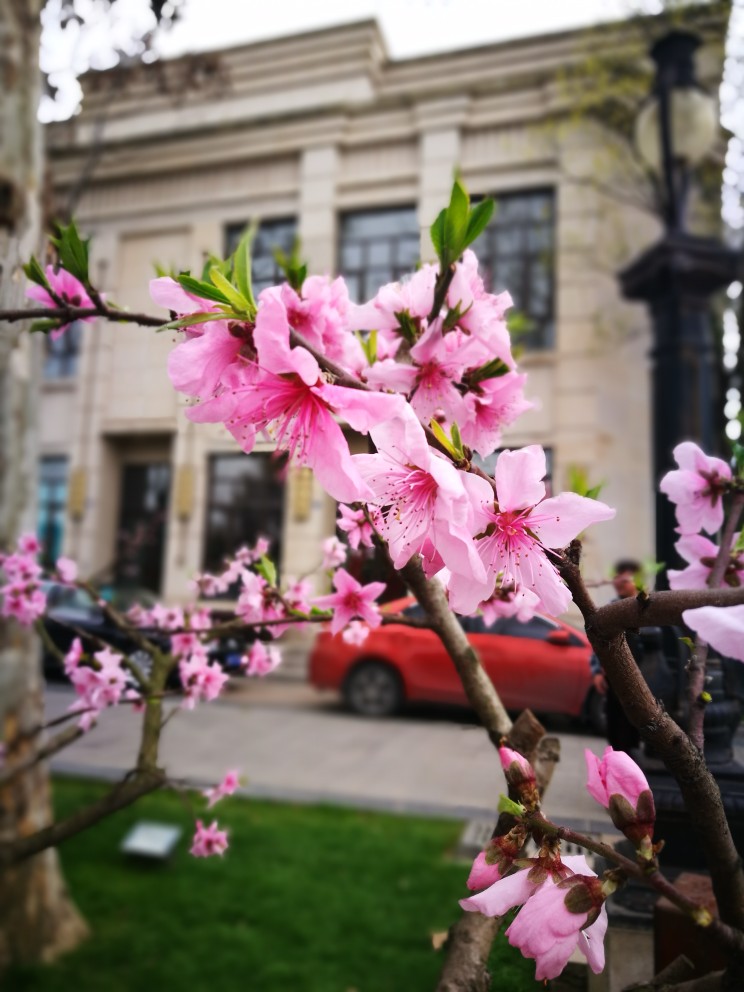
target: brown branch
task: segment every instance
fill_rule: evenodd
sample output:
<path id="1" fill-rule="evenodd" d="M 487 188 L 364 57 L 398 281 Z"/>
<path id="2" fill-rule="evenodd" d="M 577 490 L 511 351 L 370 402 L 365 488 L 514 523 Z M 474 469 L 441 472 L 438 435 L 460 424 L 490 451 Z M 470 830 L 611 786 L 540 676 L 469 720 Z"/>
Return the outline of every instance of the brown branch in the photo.
<path id="1" fill-rule="evenodd" d="M 658 892 L 679 908 L 703 929 L 710 933 L 725 950 L 740 953 L 744 952 L 744 932 L 715 919 L 707 925 L 699 923 L 699 912 L 705 908 L 687 897 L 674 886 L 661 872 L 655 862 L 649 862 L 647 867 L 622 855 L 611 846 L 603 843 L 574 830 L 554 824 L 546 819 L 540 814 L 525 816 L 528 825 L 533 826 L 538 830 L 590 850 L 619 867 L 627 875 L 641 881 Z"/>
<path id="2" fill-rule="evenodd" d="M 744 877 L 740 858 L 733 841 L 717 783 L 706 766 L 703 755 L 654 697 L 635 663 L 624 634 L 625 627 L 669 623 L 694 600 L 701 606 L 700 598 L 728 600 L 728 591 L 705 590 L 690 594 L 681 592 L 657 592 L 642 605 L 638 600 L 626 600 L 597 611 L 583 583 L 578 564 L 581 544 L 573 542 L 568 555 L 560 564 L 560 571 L 584 617 L 588 636 L 606 675 L 629 721 L 639 732 L 644 742 L 658 754 L 677 782 L 707 861 L 722 921 L 744 931 Z M 612 623 L 598 623 L 598 618 L 610 609 Z"/>
<path id="3" fill-rule="evenodd" d="M 105 817 L 130 805 L 141 797 L 161 787 L 166 779 L 162 772 L 150 771 L 148 772 L 135 772 L 117 784 L 102 797 L 84 808 L 59 821 L 39 830 L 29 836 L 21 837 L 9 843 L 0 845 L 0 866 L 5 867 L 18 863 L 50 847 L 55 846 L 97 823 Z"/>
<path id="4" fill-rule="evenodd" d="M 50 757 L 66 747 L 83 735 L 85 731 L 77 727 L 69 727 L 62 731 L 46 742 L 26 759 L 3 769 L 0 773 L 0 788 L 4 787 L 19 775 L 27 771 L 38 763 Z M 71 715 L 78 716 L 79 712 Z"/>
<path id="5" fill-rule="evenodd" d="M 50 319 L 58 320 L 62 323 L 70 323 L 76 320 L 94 317 L 102 317 L 111 321 L 136 323 L 144 326 L 161 327 L 166 321 L 159 317 L 143 313 L 120 310 L 102 303 L 100 306 L 88 307 L 63 306 L 39 308 L 21 308 L 0 310 L 0 321 L 14 322 L 24 320 Z"/>
<path id="6" fill-rule="evenodd" d="M 609 638 L 643 626 L 681 625 L 683 611 L 706 606 L 725 607 L 744 604 L 744 587 L 738 588 L 659 591 L 633 598 L 617 600 L 598 608 L 592 602 L 592 609 L 586 614 L 580 602 L 576 601 L 587 623 L 587 634 L 590 626 L 598 636 Z"/>
<path id="7" fill-rule="evenodd" d="M 438 635 L 451 658 L 459 675 L 469 702 L 476 712 L 494 746 L 498 747 L 501 739 L 511 731 L 512 723 L 491 681 L 486 674 L 462 627 L 448 605 L 444 589 L 436 579 L 428 580 L 425 575 L 419 557 L 414 557 L 399 571 L 428 615 L 432 628 Z"/>

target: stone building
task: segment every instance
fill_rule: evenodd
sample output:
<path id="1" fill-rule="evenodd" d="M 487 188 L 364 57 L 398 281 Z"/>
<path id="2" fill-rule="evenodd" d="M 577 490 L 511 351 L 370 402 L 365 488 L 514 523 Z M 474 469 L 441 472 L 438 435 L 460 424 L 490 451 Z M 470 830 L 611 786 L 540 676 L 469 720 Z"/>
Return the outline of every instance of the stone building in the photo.
<path id="1" fill-rule="evenodd" d="M 427 229 L 448 196 L 455 167 L 473 196 L 495 195 L 496 216 L 477 247 L 494 290 L 509 289 L 526 324 L 522 368 L 530 373 L 528 395 L 540 402 L 506 434 L 504 446 L 541 443 L 549 452 L 553 486 L 563 487 L 575 467 L 606 483 L 604 498 L 618 508 L 618 523 L 596 528 L 588 542 L 588 570 L 598 577 L 620 554 L 649 555 L 653 549 L 648 376 L 648 323 L 643 307 L 621 303 L 614 272 L 658 232 L 652 216 L 616 194 L 613 186 L 637 182 L 622 149 L 600 122 L 574 121 L 564 70 L 586 61 L 588 50 L 642 52 L 621 23 L 597 33 L 563 33 L 397 62 L 389 60 L 377 24 L 367 21 L 200 56 L 87 75 L 82 113 L 48 130 L 54 188 L 60 206 L 72 202 L 80 227 L 93 237 L 94 276 L 112 300 L 129 308 L 154 312 L 147 291 L 154 264 L 200 270 L 205 254 L 227 252 L 248 221 L 259 223 L 253 271 L 258 289 L 278 278 L 271 247 L 287 247 L 298 234 L 311 271 L 343 274 L 360 300 L 432 253 Z M 306 469 L 277 478 L 268 443 L 243 456 L 223 427 L 190 424 L 165 372 L 175 335 L 144 328 L 84 325 L 47 346 L 41 423 L 40 526 L 48 541 L 76 557 L 87 574 L 117 571 L 175 602 L 188 596 L 188 577 L 262 530 L 279 541 L 286 571 L 302 574 L 318 564 L 318 539 L 333 531 L 334 508 Z M 700 76 L 712 82 L 720 78 L 720 22 L 700 22 L 709 43 L 699 60 Z"/>

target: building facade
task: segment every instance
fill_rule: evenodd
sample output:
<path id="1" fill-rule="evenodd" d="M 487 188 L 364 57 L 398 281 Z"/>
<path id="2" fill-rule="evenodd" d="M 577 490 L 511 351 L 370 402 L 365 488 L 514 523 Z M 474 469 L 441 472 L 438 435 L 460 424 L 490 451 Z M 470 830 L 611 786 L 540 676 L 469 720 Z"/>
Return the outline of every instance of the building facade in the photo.
<path id="1" fill-rule="evenodd" d="M 653 549 L 648 370 L 649 328 L 643 308 L 621 302 L 614 272 L 658 232 L 654 218 L 612 192 L 615 179 L 636 181 L 626 157 L 602 122 L 573 121 L 563 75 L 587 57 L 587 34 L 568 33 L 392 63 L 375 22 L 363 22 L 217 53 L 86 76 L 82 114 L 48 130 L 54 185 L 59 205 L 72 203 L 80 228 L 93 238 L 93 276 L 111 300 L 130 309 L 156 312 L 147 292 L 156 265 L 200 271 L 206 254 L 229 252 L 247 223 L 259 224 L 253 263 L 257 289 L 278 280 L 273 246 L 288 248 L 297 235 L 311 272 L 342 273 L 359 301 L 433 254 L 427 228 L 447 200 L 456 168 L 473 197 L 494 195 L 498 209 L 477 247 L 491 288 L 512 292 L 522 328 L 522 369 L 529 372 L 528 396 L 538 402 L 504 437 L 504 446 L 540 443 L 548 450 L 553 488 L 564 487 L 574 469 L 607 484 L 602 497 L 619 509 L 616 524 L 594 529 L 587 546 L 587 571 L 597 578 L 621 555 L 649 556 Z M 267 443 L 243 456 L 224 427 L 189 423 L 166 374 L 166 359 L 177 335 L 129 325 L 85 325 L 49 344 L 44 363 L 39 523 L 49 546 L 78 558 L 84 572 L 148 586 L 172 602 L 188 598 L 190 576 L 261 532 L 274 538 L 285 572 L 302 575 L 319 565 L 319 539 L 333 532 L 335 509 L 307 469 L 281 468 Z M 720 77 L 719 23 L 700 62 L 702 78 Z M 621 24 L 601 33 L 608 51 L 629 45 Z"/>

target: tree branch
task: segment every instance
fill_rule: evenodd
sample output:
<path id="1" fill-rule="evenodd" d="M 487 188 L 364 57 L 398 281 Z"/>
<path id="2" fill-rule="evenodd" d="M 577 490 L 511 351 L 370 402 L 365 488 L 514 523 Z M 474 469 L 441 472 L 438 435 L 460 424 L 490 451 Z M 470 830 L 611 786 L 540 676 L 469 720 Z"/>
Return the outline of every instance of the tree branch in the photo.
<path id="1" fill-rule="evenodd" d="M 702 605 L 700 599 L 729 602 L 728 591 L 704 590 L 689 594 L 681 592 L 657 592 L 643 604 L 637 600 L 625 600 L 597 610 L 584 586 L 578 565 L 580 542 L 572 542 L 568 555 L 558 567 L 585 619 L 587 634 L 605 673 L 626 715 L 643 739 L 660 757 L 677 782 L 707 861 L 722 922 L 744 931 L 744 875 L 740 858 L 734 845 L 717 783 L 706 766 L 703 755 L 654 697 L 633 658 L 624 635 L 624 629 L 649 624 L 670 623 L 696 599 L 695 605 Z M 597 623 L 601 614 L 608 615 L 608 610 L 612 622 Z"/>

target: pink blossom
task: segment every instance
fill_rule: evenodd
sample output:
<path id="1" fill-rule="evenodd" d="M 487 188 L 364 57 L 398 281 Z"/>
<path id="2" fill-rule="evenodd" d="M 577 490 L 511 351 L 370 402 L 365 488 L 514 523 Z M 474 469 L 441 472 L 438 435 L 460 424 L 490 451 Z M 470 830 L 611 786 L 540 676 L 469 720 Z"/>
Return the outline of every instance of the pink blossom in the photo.
<path id="1" fill-rule="evenodd" d="M 178 630 L 185 627 L 185 620 L 183 609 L 179 607 L 166 607 L 159 603 L 150 610 L 150 621 L 161 630 Z"/>
<path id="2" fill-rule="evenodd" d="M 682 614 L 683 622 L 693 630 L 706 642 L 724 657 L 744 661 L 744 604 L 725 608 L 709 606 L 686 610 Z"/>
<path id="3" fill-rule="evenodd" d="M 55 271 L 53 265 L 47 265 L 45 271 L 46 278 L 51 291 L 65 303 L 74 308 L 94 308 L 94 304 L 82 283 L 74 276 L 61 267 Z M 26 288 L 26 296 L 40 303 L 45 307 L 54 308 L 58 306 L 58 302 L 46 288 L 34 283 Z M 50 337 L 57 340 L 73 322 L 68 322 L 50 332 Z M 95 320 L 95 315 L 79 319 L 87 322 Z"/>
<path id="4" fill-rule="evenodd" d="M 434 265 L 425 264 L 403 283 L 390 283 L 383 286 L 371 301 L 360 306 L 350 305 L 348 314 L 349 326 L 358 330 L 376 330 L 383 333 L 397 331 L 400 325 L 399 314 L 405 314 L 419 324 L 427 318 L 433 304 L 437 270 Z"/>
<path id="5" fill-rule="evenodd" d="M 643 772 L 628 754 L 608 746 L 605 750 L 601 760 L 589 750 L 584 749 L 587 768 L 587 790 L 594 799 L 609 810 L 613 823 L 637 844 L 644 838 L 652 838 L 655 815 L 653 795 Z"/>
<path id="6" fill-rule="evenodd" d="M 26 532 L 19 537 L 17 543 L 17 549 L 22 555 L 33 556 L 38 555 L 42 549 L 42 544 L 34 532 Z"/>
<path id="7" fill-rule="evenodd" d="M 172 654 L 177 657 L 193 653 L 199 649 L 201 642 L 194 632 L 186 632 L 172 635 L 170 639 Z"/>
<path id="8" fill-rule="evenodd" d="M 357 549 L 361 546 L 373 548 L 373 528 L 367 518 L 363 509 L 356 510 L 341 503 L 339 510 L 340 518 L 337 522 L 338 529 L 346 533 L 351 548 Z"/>
<path id="9" fill-rule="evenodd" d="M 64 557 L 60 557 L 56 563 L 56 570 L 59 577 L 62 582 L 68 584 L 72 584 L 77 579 L 78 571 L 77 563 L 72 559 Z"/>
<path id="10" fill-rule="evenodd" d="M 78 725 L 84 730 L 88 730 L 103 709 L 118 704 L 127 686 L 127 675 L 122 666 L 123 656 L 107 647 L 94 654 L 95 667 L 79 664 L 78 650 L 73 643 L 73 648 L 65 660 L 65 669 L 78 697 L 77 701 L 69 708 L 71 712 L 84 710 Z"/>
<path id="11" fill-rule="evenodd" d="M 341 637 L 344 642 L 356 646 L 361 646 L 368 638 L 370 631 L 369 627 L 365 624 L 356 620 L 352 620 L 342 632 Z"/>
<path id="12" fill-rule="evenodd" d="M 377 628 L 381 622 L 380 610 L 375 601 L 385 590 L 385 582 L 373 582 L 363 586 L 344 569 L 339 567 L 333 578 L 333 583 L 336 593 L 315 598 L 315 605 L 323 609 L 332 609 L 334 613 L 331 623 L 332 634 L 338 633 L 355 617 L 364 620 L 370 628 Z"/>
<path id="13" fill-rule="evenodd" d="M 690 534 L 682 536 L 675 546 L 680 556 L 690 563 L 687 568 L 680 570 L 667 570 L 670 589 L 702 589 L 708 587 L 708 580 L 718 555 L 719 549 L 715 543 L 701 534 Z M 744 584 L 744 549 L 729 553 L 729 559 L 720 586 L 728 585 L 737 588 Z M 733 540 L 733 548 L 737 545 L 739 535 L 735 534 Z"/>
<path id="14" fill-rule="evenodd" d="M 587 875 L 573 875 L 558 884 L 551 876 L 532 894 L 506 931 L 507 940 L 526 957 L 536 959 L 536 981 L 555 978 L 562 972 L 572 954 L 578 948 L 584 955 L 594 974 L 603 971 L 605 960 L 603 940 L 607 927 L 607 914 L 601 891 L 601 886 L 587 866 Z"/>
<path id="15" fill-rule="evenodd" d="M 43 615 L 46 608 L 46 596 L 37 585 L 28 583 L 18 584 L 11 583 L 0 588 L 0 596 L 2 596 L 2 607 L 0 607 L 0 615 L 7 617 L 13 617 L 24 626 L 30 626 Z"/>
<path id="16" fill-rule="evenodd" d="M 158 277 L 150 281 L 149 286 L 151 298 L 158 306 L 175 313 L 180 317 L 194 313 L 218 311 L 218 306 L 215 302 L 198 297 L 182 288 L 179 283 L 170 277 Z M 201 333 L 201 325 L 198 325 L 198 332 Z"/>
<path id="17" fill-rule="evenodd" d="M 444 564 L 455 574 L 461 574 L 463 581 L 485 585 L 486 575 L 475 549 L 471 534 L 472 506 L 468 488 L 472 477 L 459 471 L 448 461 L 436 454 L 430 447 L 420 424 L 409 407 L 399 417 L 382 422 L 369 431 L 378 451 L 377 455 L 354 455 L 354 460 L 373 491 L 372 502 L 379 507 L 379 530 L 388 543 L 394 567 L 401 568 L 414 555 L 429 547 L 439 555 L 439 565 Z"/>
<path id="18" fill-rule="evenodd" d="M 508 292 L 495 295 L 488 293 L 478 272 L 478 261 L 473 251 L 468 249 L 455 269 L 455 273 L 447 293 L 447 304 L 451 309 L 459 308 L 461 315 L 458 321 L 458 326 L 481 342 L 483 346 L 483 360 L 498 358 L 510 369 L 515 366 L 511 353 L 511 342 L 505 319 L 505 313 L 512 305 L 512 299 Z"/>
<path id="19" fill-rule="evenodd" d="M 462 422 L 458 423 L 462 439 L 465 444 L 486 458 L 500 446 L 502 430 L 511 425 L 521 414 L 534 407 L 534 403 L 526 400 L 522 392 L 527 375 L 510 372 L 502 376 L 487 379 L 468 391 L 464 398 L 466 415 Z"/>
<path id="20" fill-rule="evenodd" d="M 676 506 L 678 529 L 682 534 L 692 534 L 702 529 L 712 534 L 721 527 L 723 520 L 723 505 L 722 496 L 732 476 L 731 467 L 721 459 L 708 456 L 693 442 L 683 442 L 675 448 L 673 454 L 679 468 L 668 472 L 661 480 L 659 488 Z"/>
<path id="21" fill-rule="evenodd" d="M 321 568 L 325 570 L 332 570 L 343 564 L 346 559 L 347 549 L 345 545 L 337 538 L 333 536 L 326 539 L 322 542 L 323 558 Z"/>
<path id="22" fill-rule="evenodd" d="M 181 660 L 179 664 L 179 674 L 184 693 L 183 708 L 192 710 L 199 700 L 211 701 L 218 697 L 228 679 L 218 663 L 209 661 L 202 647 L 193 653 L 188 660 Z"/>
<path id="23" fill-rule="evenodd" d="M 301 613 L 308 613 L 311 608 L 310 601 L 312 594 L 312 587 L 310 581 L 306 579 L 299 580 L 288 578 L 288 583 L 283 595 L 284 600 L 290 608 Z"/>
<path id="24" fill-rule="evenodd" d="M 175 389 L 189 396 L 211 397 L 226 378 L 227 370 L 239 361 L 240 355 L 254 358 L 248 325 L 225 321 L 212 321 L 199 326 L 204 329 L 199 333 L 190 335 L 170 352 L 167 364 L 168 374 Z"/>
<path id="25" fill-rule="evenodd" d="M 69 679 L 72 677 L 72 673 L 79 665 L 84 653 L 83 645 L 79 637 L 75 637 L 69 649 L 64 657 L 64 670 Z"/>
<path id="26" fill-rule="evenodd" d="M 221 799 L 226 796 L 232 795 L 240 785 L 239 776 L 240 774 L 238 770 L 228 770 L 221 782 L 217 786 L 206 789 L 202 794 L 208 801 L 207 808 L 210 809 Z"/>
<path id="27" fill-rule="evenodd" d="M 213 821 L 209 827 L 204 827 L 201 820 L 197 820 L 195 834 L 190 852 L 194 857 L 207 857 L 213 855 L 223 855 L 228 846 L 227 833 L 218 829 L 217 821 Z"/>
<path id="28" fill-rule="evenodd" d="M 495 478 L 497 501 L 493 501 L 493 491 L 485 480 L 474 477 L 470 484 L 477 497 L 477 517 L 482 534 L 477 540 L 478 552 L 489 575 L 488 582 L 483 584 L 454 576 L 450 583 L 450 600 L 458 612 L 469 614 L 477 607 L 478 603 L 489 598 L 496 582 L 530 589 L 539 596 L 545 610 L 554 615 L 562 613 L 571 601 L 570 593 L 547 554 L 548 549 L 561 549 L 589 525 L 615 517 L 615 510 L 598 501 L 567 492 L 546 499 L 543 478 L 546 471 L 545 453 L 540 446 L 530 445 L 518 451 L 502 451 L 496 463 Z"/>
<path id="29" fill-rule="evenodd" d="M 371 494 L 351 456 L 348 442 L 338 422 L 343 419 L 354 430 L 367 434 L 371 425 L 387 420 L 401 408 L 402 400 L 397 396 L 327 384 L 321 376 L 315 359 L 303 348 L 280 348 L 267 331 L 262 359 L 281 372 L 263 366 L 257 378 L 238 369 L 230 378 L 230 387 L 223 395 L 189 410 L 190 419 L 200 422 L 224 422 L 245 452 L 252 451 L 258 431 L 274 440 L 279 451 L 287 451 L 295 463 L 312 467 L 322 487 L 336 500 L 350 502 L 367 499 Z"/>
<path id="30" fill-rule="evenodd" d="M 280 650 L 274 646 L 266 646 L 262 641 L 256 641 L 241 659 L 241 667 L 247 676 L 265 676 L 272 672 L 281 664 L 282 658 Z"/>

